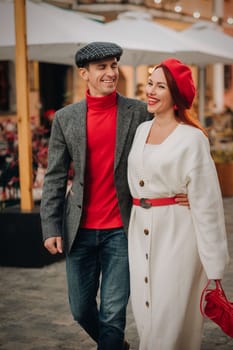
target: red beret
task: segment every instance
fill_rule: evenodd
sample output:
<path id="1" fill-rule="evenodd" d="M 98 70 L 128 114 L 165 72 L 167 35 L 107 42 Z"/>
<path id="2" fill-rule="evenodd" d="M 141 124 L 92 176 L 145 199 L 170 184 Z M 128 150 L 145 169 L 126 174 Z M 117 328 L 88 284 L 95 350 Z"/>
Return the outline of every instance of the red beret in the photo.
<path id="1" fill-rule="evenodd" d="M 174 80 L 175 80 L 180 94 L 184 99 L 187 103 L 187 104 L 186 108 L 190 108 L 194 99 L 196 91 L 194 83 L 192 76 L 192 72 L 190 68 L 186 65 L 180 61 L 174 58 L 168 58 L 160 63 L 159 66 L 166 66 L 167 68 L 170 72 Z"/>

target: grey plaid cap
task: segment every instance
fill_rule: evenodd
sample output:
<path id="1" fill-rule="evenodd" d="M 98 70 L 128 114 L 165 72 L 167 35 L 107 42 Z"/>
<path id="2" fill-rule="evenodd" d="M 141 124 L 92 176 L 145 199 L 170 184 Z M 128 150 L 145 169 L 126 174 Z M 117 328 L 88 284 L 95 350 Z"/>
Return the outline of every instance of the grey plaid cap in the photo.
<path id="1" fill-rule="evenodd" d="M 76 53 L 75 58 L 75 62 L 78 67 L 83 67 L 88 63 L 98 61 L 103 59 L 112 57 L 116 57 L 117 61 L 119 61 L 121 54 L 122 56 L 123 50 L 121 47 L 114 43 L 108 42 L 92 42 L 78 50 Z"/>

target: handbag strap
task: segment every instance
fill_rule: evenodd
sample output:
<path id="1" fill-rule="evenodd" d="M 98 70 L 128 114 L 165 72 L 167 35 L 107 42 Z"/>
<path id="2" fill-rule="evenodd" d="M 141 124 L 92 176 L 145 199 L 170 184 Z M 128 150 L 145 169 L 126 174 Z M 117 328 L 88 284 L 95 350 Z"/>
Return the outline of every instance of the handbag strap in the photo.
<path id="1" fill-rule="evenodd" d="M 200 310 L 203 317 L 205 317 L 204 309 L 203 305 L 204 303 L 204 299 L 206 292 L 212 290 L 207 288 L 209 287 L 209 286 L 212 280 L 210 278 L 207 282 L 207 283 L 202 292 L 200 300 Z M 215 282 L 215 289 L 221 290 L 222 293 L 225 297 L 225 294 L 221 284 L 221 281 L 217 279 L 218 280 L 214 280 Z"/>
<path id="2" fill-rule="evenodd" d="M 221 283 L 221 280 L 215 280 L 216 288 L 217 289 L 221 291 L 222 296 L 226 299 L 228 298 L 226 296 L 224 290 Z"/>

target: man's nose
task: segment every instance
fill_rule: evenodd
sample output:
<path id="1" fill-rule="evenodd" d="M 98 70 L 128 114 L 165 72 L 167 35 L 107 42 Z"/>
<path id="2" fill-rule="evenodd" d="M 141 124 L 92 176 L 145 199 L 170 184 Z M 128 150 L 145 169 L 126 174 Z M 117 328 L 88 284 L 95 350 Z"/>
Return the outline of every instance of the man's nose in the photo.
<path id="1" fill-rule="evenodd" d="M 106 73 L 110 75 L 115 75 L 115 72 L 113 68 L 111 67 L 107 67 L 106 69 Z"/>

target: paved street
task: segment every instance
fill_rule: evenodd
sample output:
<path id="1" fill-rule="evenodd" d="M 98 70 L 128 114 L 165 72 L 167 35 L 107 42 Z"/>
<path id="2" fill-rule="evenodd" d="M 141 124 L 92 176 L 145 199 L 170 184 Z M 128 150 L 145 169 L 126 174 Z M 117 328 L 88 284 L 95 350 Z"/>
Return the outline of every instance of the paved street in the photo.
<path id="1" fill-rule="evenodd" d="M 95 345 L 73 320 L 70 314 L 67 297 L 65 273 L 65 261 L 61 261 L 41 268 L 26 268 L 0 267 L 0 350 L 95 350 Z M 231 257 L 231 261 L 227 269 L 223 280 L 223 284 L 226 293 L 229 299 L 233 300 L 233 198 L 225 198 L 224 202 L 226 221 L 229 243 Z M 223 334 L 221 330 L 213 323 L 206 321 L 202 350 L 233 350 L 233 339 Z M 138 339 L 132 314 L 130 304 L 129 305 L 127 316 L 127 325 L 126 334 L 127 338 L 131 344 L 130 350 L 138 350 Z"/>

